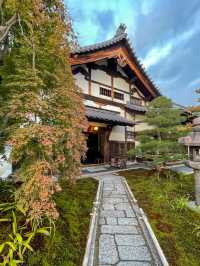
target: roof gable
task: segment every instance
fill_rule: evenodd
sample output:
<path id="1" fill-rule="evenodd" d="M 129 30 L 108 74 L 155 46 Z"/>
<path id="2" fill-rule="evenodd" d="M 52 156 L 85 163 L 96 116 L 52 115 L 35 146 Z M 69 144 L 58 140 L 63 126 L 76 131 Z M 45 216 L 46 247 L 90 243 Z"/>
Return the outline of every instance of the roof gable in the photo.
<path id="1" fill-rule="evenodd" d="M 133 48 L 131 44 L 125 31 L 126 28 L 122 23 L 117 30 L 115 35 L 112 39 L 96 44 L 78 48 L 72 51 L 70 59 L 71 65 L 78 65 L 87 63 L 91 63 L 97 61 L 105 59 L 116 58 L 118 63 L 122 68 L 126 70 L 126 73 L 132 71 L 137 79 L 141 82 L 149 93 L 152 99 L 156 97 L 161 95 L 158 89 L 153 82 L 149 77 L 146 72 L 142 65 L 136 56 Z"/>

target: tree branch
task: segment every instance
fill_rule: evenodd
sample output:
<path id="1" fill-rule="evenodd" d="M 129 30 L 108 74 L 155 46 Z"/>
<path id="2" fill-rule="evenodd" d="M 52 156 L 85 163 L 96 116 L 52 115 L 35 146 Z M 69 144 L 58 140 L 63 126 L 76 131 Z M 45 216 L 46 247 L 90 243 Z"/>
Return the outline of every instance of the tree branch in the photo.
<path id="1" fill-rule="evenodd" d="M 4 0 L 0 0 L 0 9 L 2 7 Z"/>
<path id="2" fill-rule="evenodd" d="M 11 27 L 15 24 L 17 20 L 17 16 L 18 16 L 16 12 L 6 23 L 5 26 L 0 26 L 0 43 L 5 39 L 8 34 L 9 31 Z M 4 0 L 0 0 L 1 1 L 2 1 Z M 1 2 L 0 3 L 1 5 Z"/>

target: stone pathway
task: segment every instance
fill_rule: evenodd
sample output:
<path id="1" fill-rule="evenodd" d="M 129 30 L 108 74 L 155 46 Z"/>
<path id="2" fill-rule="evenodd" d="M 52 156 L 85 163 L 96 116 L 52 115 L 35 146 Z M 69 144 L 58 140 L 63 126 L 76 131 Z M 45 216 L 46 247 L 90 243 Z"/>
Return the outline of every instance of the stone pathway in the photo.
<path id="1" fill-rule="evenodd" d="M 121 177 L 116 175 L 109 174 L 101 177 L 103 181 L 103 189 L 100 208 L 100 215 L 98 229 L 99 233 L 98 244 L 98 266 L 109 266 L 113 265 L 120 266 L 144 266 L 157 265 L 154 260 L 152 254 L 139 224 L 139 222 L 135 212 L 132 207 L 124 184 Z"/>

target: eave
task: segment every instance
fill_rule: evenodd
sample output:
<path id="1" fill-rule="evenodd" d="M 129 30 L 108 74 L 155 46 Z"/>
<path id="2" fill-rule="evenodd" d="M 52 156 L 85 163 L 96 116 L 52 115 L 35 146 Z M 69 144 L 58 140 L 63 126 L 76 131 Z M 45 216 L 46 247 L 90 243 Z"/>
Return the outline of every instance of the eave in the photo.
<path id="1" fill-rule="evenodd" d="M 116 36 L 109 40 L 101 43 L 80 48 L 76 49 L 71 53 L 70 62 L 72 66 L 87 64 L 106 59 L 116 58 L 117 59 L 123 59 L 137 78 L 143 85 L 150 94 L 152 99 L 161 95 L 158 89 L 149 77 L 145 71 L 139 60 L 138 60 L 132 47 L 130 43 L 126 33 L 123 33 L 118 36 Z"/>

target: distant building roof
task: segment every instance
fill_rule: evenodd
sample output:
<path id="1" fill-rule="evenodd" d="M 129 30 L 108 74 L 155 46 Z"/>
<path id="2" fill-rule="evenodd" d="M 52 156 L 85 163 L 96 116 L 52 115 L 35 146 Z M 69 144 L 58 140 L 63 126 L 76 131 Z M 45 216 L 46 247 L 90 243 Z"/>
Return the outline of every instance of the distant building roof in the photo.
<path id="1" fill-rule="evenodd" d="M 146 112 L 148 110 L 146 106 L 142 106 L 129 103 L 128 102 L 125 106 L 125 108 L 126 108 L 130 110 L 141 112 Z"/>
<path id="2" fill-rule="evenodd" d="M 107 110 L 90 107 L 86 107 L 86 117 L 88 118 L 89 122 L 90 120 L 98 122 L 102 122 L 111 124 L 115 125 L 128 126 L 133 126 L 134 124 L 133 122 L 119 115 L 121 114 L 118 113 L 113 111 L 109 111 Z"/>

